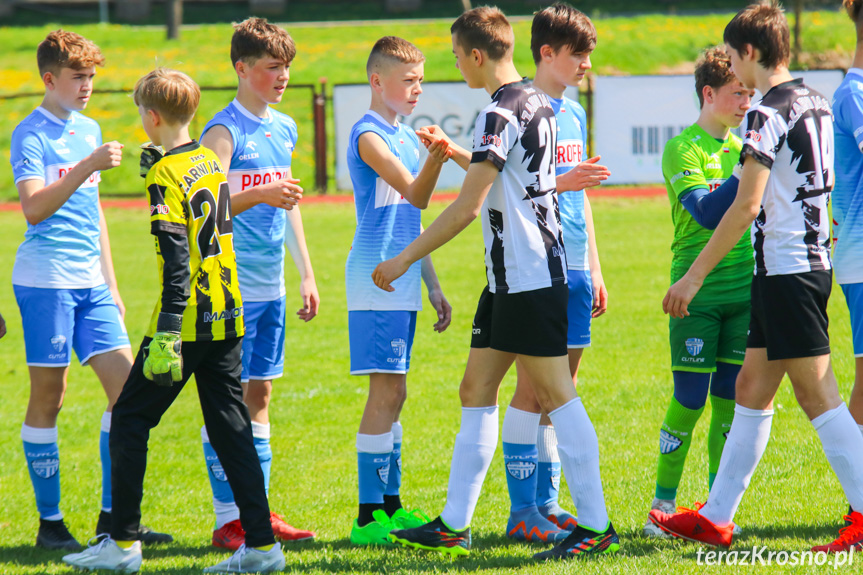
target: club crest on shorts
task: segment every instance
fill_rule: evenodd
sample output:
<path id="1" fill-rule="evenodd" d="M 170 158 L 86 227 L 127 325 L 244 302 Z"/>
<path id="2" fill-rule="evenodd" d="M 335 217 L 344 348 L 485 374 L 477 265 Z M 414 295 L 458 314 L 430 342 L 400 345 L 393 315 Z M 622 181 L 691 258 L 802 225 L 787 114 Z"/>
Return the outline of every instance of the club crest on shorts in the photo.
<path id="1" fill-rule="evenodd" d="M 58 334 L 50 338 L 50 342 L 55 350 L 55 351 L 60 352 L 63 348 L 67 340 L 67 338 L 63 335 Z"/>
<path id="2" fill-rule="evenodd" d="M 663 429 L 660 432 L 660 454 L 668 454 L 677 450 L 682 444 L 682 440 Z"/>
<path id="3" fill-rule="evenodd" d="M 506 466 L 507 472 L 513 477 L 518 480 L 526 480 L 534 474 L 536 467 L 536 463 L 516 460 L 506 462 Z"/>
<path id="4" fill-rule="evenodd" d="M 405 353 L 406 349 L 406 341 L 400 337 L 395 339 L 391 340 L 391 347 L 394 354 L 398 357 L 403 357 Z"/>
<path id="5" fill-rule="evenodd" d="M 377 469 L 377 474 L 379 478 L 384 485 L 388 484 L 388 479 L 390 467 L 389 463 L 386 465 L 382 466 Z"/>
<path id="6" fill-rule="evenodd" d="M 31 466 L 35 474 L 42 479 L 48 479 L 56 475 L 59 469 L 59 458 L 43 458 L 34 460 L 31 462 Z"/>
<path id="7" fill-rule="evenodd" d="M 703 339 L 697 338 L 690 338 L 685 341 L 686 348 L 689 354 L 693 356 L 699 355 L 703 349 L 704 343 Z"/>

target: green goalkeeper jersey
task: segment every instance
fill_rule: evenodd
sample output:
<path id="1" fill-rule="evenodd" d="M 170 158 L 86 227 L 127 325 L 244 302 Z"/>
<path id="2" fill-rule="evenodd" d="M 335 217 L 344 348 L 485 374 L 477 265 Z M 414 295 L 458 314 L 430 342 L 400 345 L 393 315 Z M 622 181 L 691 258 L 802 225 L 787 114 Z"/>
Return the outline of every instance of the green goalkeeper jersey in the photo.
<path id="1" fill-rule="evenodd" d="M 740 138 L 731 133 L 724 141 L 719 141 L 707 133 L 698 124 L 694 124 L 667 142 L 662 159 L 662 167 L 669 198 L 674 229 L 674 239 L 671 247 L 673 254 L 671 269 L 671 283 L 675 282 L 683 276 L 708 242 L 713 231 L 700 226 L 678 199 L 690 190 L 697 188 L 706 188 L 712 192 L 731 176 L 733 168 L 739 160 L 742 145 Z M 711 305 L 744 301 L 750 299 L 750 286 L 754 268 L 754 259 L 748 230 L 735 246 L 707 276 L 702 287 L 691 303 L 693 305 Z"/>

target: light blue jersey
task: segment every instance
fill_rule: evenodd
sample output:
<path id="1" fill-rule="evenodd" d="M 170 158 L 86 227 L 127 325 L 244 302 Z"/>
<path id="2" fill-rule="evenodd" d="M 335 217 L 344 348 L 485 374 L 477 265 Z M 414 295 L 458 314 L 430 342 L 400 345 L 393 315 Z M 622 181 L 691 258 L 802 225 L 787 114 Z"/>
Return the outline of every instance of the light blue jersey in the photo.
<path id="1" fill-rule="evenodd" d="M 832 192 L 833 212 L 833 233 L 835 240 L 833 261 L 837 282 L 844 285 L 863 282 L 863 186 L 863 69 L 851 68 L 834 95 L 833 111 L 834 115 L 835 169 L 835 185 Z"/>
<path id="2" fill-rule="evenodd" d="M 12 283 L 19 286 L 58 289 L 94 288 L 105 283 L 100 264 L 100 225 L 98 185 L 101 174 L 97 171 L 90 176 L 55 213 L 34 226 L 28 223 L 24 241 L 18 249 L 12 275 Z M 101 130 L 96 122 L 74 111 L 66 121 L 61 120 L 40 106 L 23 120 L 13 132 L 11 144 L 11 160 L 15 184 L 27 180 L 42 180 L 46 186 L 57 181 L 102 143 Z"/>
<path id="3" fill-rule="evenodd" d="M 555 164 L 557 177 L 564 174 L 582 162 L 587 138 L 586 125 L 586 114 L 581 105 L 564 96 L 562 99 L 549 98 L 551 105 L 554 110 L 558 128 L 557 141 L 557 150 Z M 559 205 L 568 270 L 589 270 L 588 257 L 588 239 L 586 226 L 584 202 L 584 190 L 559 193 Z"/>
<path id="4" fill-rule="evenodd" d="M 419 170 L 419 139 L 410 128 L 400 123 L 393 126 L 373 111 L 368 111 L 353 127 L 350 135 L 347 160 L 353 187 L 357 221 L 357 227 L 346 265 L 346 289 L 348 310 L 416 311 L 421 309 L 421 265 L 419 261 L 414 263 L 404 275 L 392 283 L 396 291 L 386 292 L 374 286 L 371 275 L 378 264 L 397 255 L 420 234 L 421 224 L 420 210 L 406 200 L 361 159 L 358 149 L 359 136 L 366 132 L 373 132 L 382 138 L 391 151 L 415 178 Z"/>
<path id="5" fill-rule="evenodd" d="M 212 126 L 221 125 L 228 129 L 233 139 L 233 151 L 227 177 L 231 194 L 287 177 L 290 169 L 292 156 L 297 140 L 297 127 L 293 118 L 269 108 L 267 118 L 260 118 L 250 112 L 235 99 L 206 125 L 202 137 Z M 259 204 L 233 217 L 233 240 L 237 261 L 239 282 L 244 301 L 273 301 L 285 296 L 284 266 L 287 217 L 285 210 L 264 204 Z"/>

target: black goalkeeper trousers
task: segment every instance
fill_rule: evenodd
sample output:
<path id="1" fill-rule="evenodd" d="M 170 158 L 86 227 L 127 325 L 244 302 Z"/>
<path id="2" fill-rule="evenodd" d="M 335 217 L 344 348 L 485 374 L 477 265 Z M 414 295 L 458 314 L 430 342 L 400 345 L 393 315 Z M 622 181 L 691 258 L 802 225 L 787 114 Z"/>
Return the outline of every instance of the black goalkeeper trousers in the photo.
<path id="1" fill-rule="evenodd" d="M 113 411 L 110 436 L 110 448 L 112 463 L 112 517 L 111 538 L 122 541 L 136 540 L 141 516 L 141 504 L 150 430 L 154 428 L 194 373 L 200 402 L 211 445 L 216 452 L 235 497 L 248 547 L 257 547 L 274 544 L 263 474 L 253 442 L 249 412 L 242 400 L 242 390 L 240 382 L 242 338 L 210 342 L 186 342 L 182 344 L 183 366 L 183 380 L 170 387 L 159 386 L 143 376 L 144 353 L 151 340 L 145 337 L 128 378 Z M 156 481 L 171 482 L 170 476 Z M 163 446 L 158 452 L 175 446 Z"/>

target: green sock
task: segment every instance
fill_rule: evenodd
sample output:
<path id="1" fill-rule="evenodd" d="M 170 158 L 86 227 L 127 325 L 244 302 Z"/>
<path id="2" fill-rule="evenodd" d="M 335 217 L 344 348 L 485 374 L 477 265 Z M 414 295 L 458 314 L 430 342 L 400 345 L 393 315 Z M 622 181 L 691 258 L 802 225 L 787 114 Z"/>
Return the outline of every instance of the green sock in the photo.
<path id="1" fill-rule="evenodd" d="M 676 499 L 676 494 L 685 463 L 686 456 L 690 446 L 693 430 L 704 408 L 696 410 L 688 409 L 682 405 L 672 396 L 660 433 L 660 452 L 657 471 L 656 498 L 670 500 Z"/>
<path id="2" fill-rule="evenodd" d="M 712 415 L 709 430 L 708 442 L 709 464 L 709 484 L 711 488 L 719 467 L 721 456 L 734 415 L 735 405 L 735 400 L 724 399 L 711 394 L 710 398 L 712 410 Z"/>

